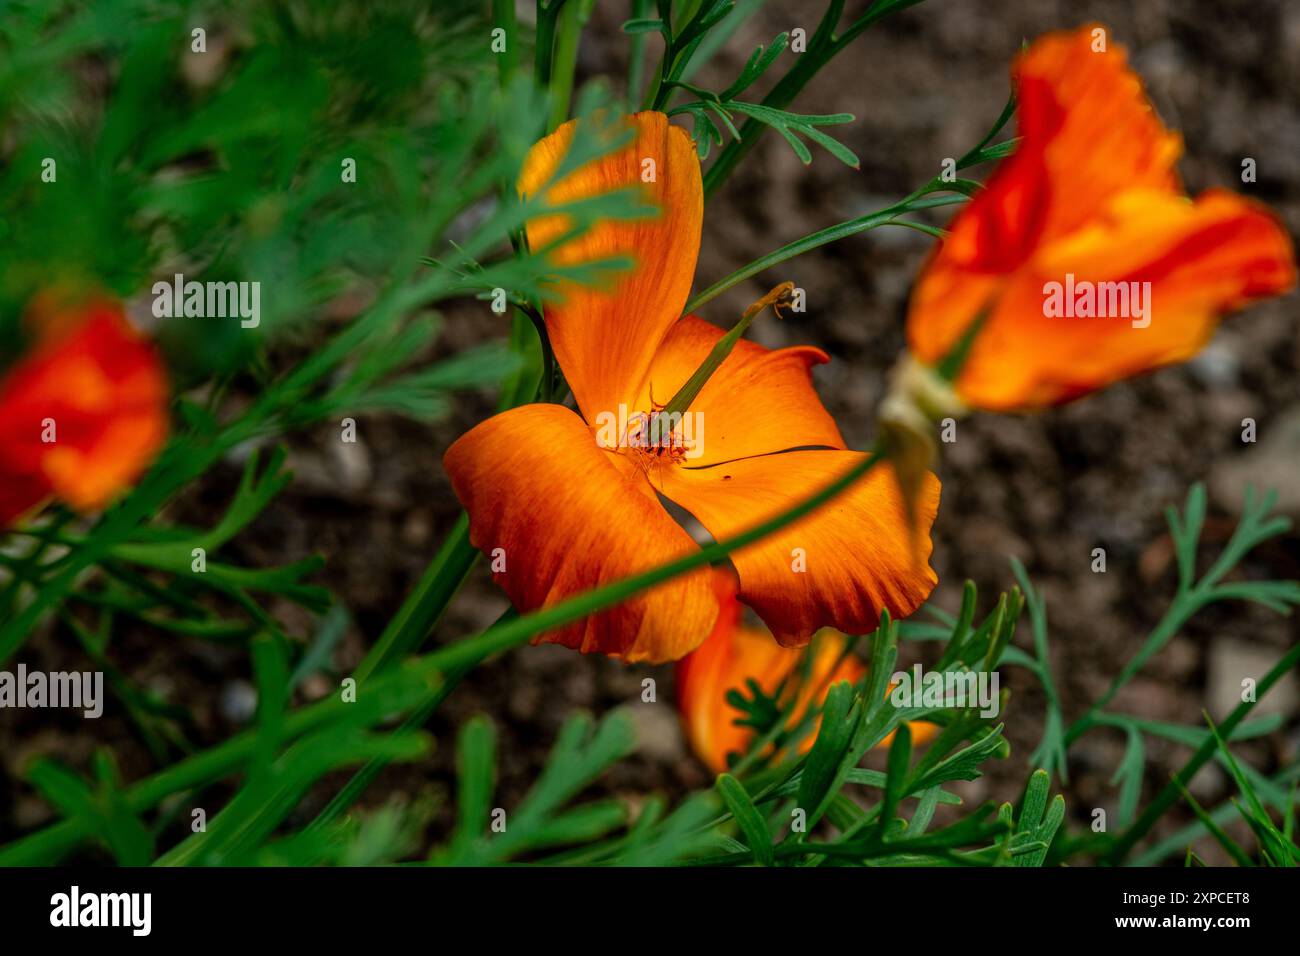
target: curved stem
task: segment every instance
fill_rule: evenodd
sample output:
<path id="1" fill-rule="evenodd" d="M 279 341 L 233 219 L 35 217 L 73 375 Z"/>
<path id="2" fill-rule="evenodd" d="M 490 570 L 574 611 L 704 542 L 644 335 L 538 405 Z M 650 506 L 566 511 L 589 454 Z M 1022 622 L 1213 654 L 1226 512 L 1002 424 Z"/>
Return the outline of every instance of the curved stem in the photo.
<path id="1" fill-rule="evenodd" d="M 415 650 L 432 629 L 479 556 L 469 539 L 469 520 L 467 514 L 462 511 L 453 529 L 434 558 L 426 568 L 415 590 L 411 593 L 352 675 L 360 683 Z"/>
<path id="2" fill-rule="evenodd" d="M 883 225 L 894 224 L 898 216 L 918 210 L 958 204 L 966 200 L 964 194 L 929 198 L 915 198 L 915 195 L 879 211 L 831 226 L 790 243 L 750 263 L 715 283 L 696 295 L 685 305 L 684 314 L 689 314 L 740 282 L 773 266 L 824 245 Z"/>

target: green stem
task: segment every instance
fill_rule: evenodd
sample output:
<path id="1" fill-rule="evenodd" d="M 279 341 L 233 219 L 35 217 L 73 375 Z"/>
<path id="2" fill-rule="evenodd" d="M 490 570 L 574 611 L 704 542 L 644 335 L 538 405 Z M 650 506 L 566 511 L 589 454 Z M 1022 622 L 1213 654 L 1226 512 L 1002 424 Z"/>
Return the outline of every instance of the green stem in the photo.
<path id="1" fill-rule="evenodd" d="M 416 650 L 430 632 L 478 558 L 479 553 L 469 541 L 469 517 L 463 511 L 453 529 L 434 558 L 426 568 L 415 590 L 411 593 L 352 675 L 360 685 L 376 673 Z"/>
<path id="2" fill-rule="evenodd" d="M 519 305 L 519 310 L 529 317 L 536 332 L 542 351 L 542 368 L 538 391 L 540 402 L 551 403 L 554 399 L 555 361 L 554 354 L 542 313 L 531 305 Z"/>
<path id="3" fill-rule="evenodd" d="M 746 309 L 737 324 L 717 341 L 703 362 L 657 415 L 652 418 L 650 425 L 650 443 L 656 446 L 668 436 L 660 434 L 663 422 L 670 431 L 674 427 L 673 422 L 686 412 L 706 383 L 730 354 L 755 317 L 769 305 L 776 309 L 787 302 L 793 283 L 787 283 Z"/>
<path id="4" fill-rule="evenodd" d="M 54 543 L 60 543 L 59 532 L 71 517 L 71 513 L 63 512 L 56 515 L 50 523 L 41 529 L 41 535 L 33 535 L 34 540 L 27 554 L 20 558 L 4 555 L 4 565 L 10 569 L 12 576 L 10 582 L 0 595 L 0 618 L 7 618 L 13 613 L 24 583 L 39 589 L 41 578 L 40 562 Z"/>
<path id="5" fill-rule="evenodd" d="M 505 52 L 498 55 L 498 71 L 501 88 L 508 86 L 518 65 L 517 39 L 518 35 L 517 20 L 514 0 L 492 0 L 492 14 L 494 26 L 503 30 L 505 34 Z"/>
<path id="6" fill-rule="evenodd" d="M 1188 845 L 1206 833 L 1208 829 L 1202 821 L 1198 820 L 1179 830 L 1152 846 L 1126 865 L 1145 867 L 1158 865 L 1171 854 L 1184 852 Z M 1209 813 L 1209 819 L 1220 825 L 1225 825 L 1231 820 L 1240 819 L 1240 805 L 1236 797 L 1224 801 L 1214 810 Z M 1300 778 L 1300 764 L 1293 764 L 1272 777 L 1269 782 L 1278 787 L 1284 788 L 1293 784 Z M 1286 806 L 1274 807 L 1285 814 Z"/>
<path id="7" fill-rule="evenodd" d="M 537 17 L 534 76 L 537 85 L 542 88 L 550 88 L 556 31 L 558 15 L 565 0 L 537 0 L 536 13 Z"/>
<path id="8" fill-rule="evenodd" d="M 687 80 L 701 67 L 710 61 L 714 54 L 765 4 L 766 0 L 739 0 L 731 13 L 703 37 L 691 60 L 680 73 L 681 80 Z"/>
<path id="9" fill-rule="evenodd" d="M 762 105 L 780 109 L 788 106 L 803 88 L 838 51 L 833 38 L 833 32 L 843 12 L 844 0 L 832 0 L 809 43 L 809 48 L 800 54 L 796 63 L 762 100 Z M 704 193 L 706 200 L 711 197 L 753 148 L 766 130 L 765 125 L 749 118 L 742 127 L 740 139 L 730 142 L 722 151 L 704 176 Z"/>
<path id="10" fill-rule="evenodd" d="M 728 539 L 703 546 L 699 550 L 625 579 L 602 586 L 496 626 L 472 639 L 458 643 L 430 655 L 426 660 L 437 659 L 442 666 L 452 668 L 470 667 L 497 653 L 525 643 L 535 635 L 569 624 L 627 600 L 641 592 L 689 572 L 717 562 L 783 529 L 818 509 L 847 490 L 883 460 L 883 453 L 876 450 L 831 482 L 797 502 L 785 511 Z"/>
<path id="11" fill-rule="evenodd" d="M 635 111 L 640 100 L 640 93 L 644 71 L 647 37 L 647 33 L 635 33 L 630 37 L 626 103 L 629 112 Z M 632 0 L 630 19 L 645 19 L 650 11 L 650 0 Z"/>
<path id="12" fill-rule="evenodd" d="M 824 245 L 884 225 L 893 224 L 898 216 L 918 210 L 953 205 L 966 201 L 964 194 L 930 198 L 909 198 L 879 211 L 829 227 L 794 241 L 750 263 L 715 283 L 699 293 L 687 303 L 683 314 L 689 314 L 740 282 L 773 266 Z"/>
<path id="13" fill-rule="evenodd" d="M 1073 723 L 1065 735 L 1065 742 L 1067 747 L 1098 724 L 1096 717 L 1114 698 L 1119 691 L 1138 673 L 1153 656 L 1159 652 L 1207 602 L 1199 587 L 1177 594 L 1165 615 L 1148 636 L 1138 651 L 1112 681 L 1105 692 L 1095 701 L 1085 714 Z"/>
<path id="14" fill-rule="evenodd" d="M 141 813 L 174 794 L 194 789 L 234 772 L 245 765 L 256 755 L 260 743 L 257 728 L 244 732 L 208 750 L 189 757 L 126 788 L 121 794 L 127 806 L 133 813 Z M 78 817 L 64 820 L 12 843 L 0 850 L 0 866 L 47 865 L 58 860 L 82 841 L 94 835 L 89 820 Z M 349 709 L 364 705 L 344 702 L 335 695 L 285 716 L 282 736 L 285 743 L 349 715 Z M 382 702 L 413 678 L 427 684 L 430 693 L 436 689 L 443 673 L 437 653 L 411 666 L 411 671 L 389 673 L 373 685 L 374 700 Z"/>
<path id="15" fill-rule="evenodd" d="M 582 0 L 569 0 L 559 13 L 550 78 L 551 104 L 551 114 L 548 131 L 554 130 L 568 119 L 570 102 L 573 89 L 579 40 L 585 20 L 581 13 Z"/>
<path id="16" fill-rule="evenodd" d="M 305 828 L 304 833 L 317 831 L 332 823 L 345 813 L 391 761 L 388 756 L 378 756 L 373 758 L 357 771 L 309 825 Z M 403 722 L 396 733 L 405 733 L 422 728 L 459 682 L 462 675 L 458 672 L 448 674 L 444 682 L 438 685 L 426 701 Z"/>

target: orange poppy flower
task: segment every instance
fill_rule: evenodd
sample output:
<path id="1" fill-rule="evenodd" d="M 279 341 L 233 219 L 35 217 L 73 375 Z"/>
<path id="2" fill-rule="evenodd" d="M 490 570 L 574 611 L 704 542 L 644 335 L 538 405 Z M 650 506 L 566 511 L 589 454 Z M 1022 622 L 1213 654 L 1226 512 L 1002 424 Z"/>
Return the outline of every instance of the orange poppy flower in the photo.
<path id="1" fill-rule="evenodd" d="M 961 340 L 976 316 L 985 316 L 954 387 L 966 404 L 999 411 L 1066 402 L 1122 378 L 1188 359 L 1211 337 L 1219 316 L 1251 300 L 1280 293 L 1295 283 L 1294 255 L 1288 236 L 1264 206 L 1215 188 L 1192 200 L 1184 195 L 1175 169 L 1182 140 L 1162 125 L 1119 46 L 1093 52 L 1102 28 L 1091 25 L 1041 38 L 1019 57 L 1013 69 L 1021 143 L 953 222 L 950 233 L 925 266 L 912 299 L 907 329 L 912 353 L 925 364 L 937 364 Z"/>
<path id="2" fill-rule="evenodd" d="M 676 696 L 687 738 L 695 754 L 716 774 L 727 770 L 729 753 L 744 754 L 754 737 L 754 728 L 734 723 L 742 714 L 725 700 L 731 688 L 748 692 L 746 681 L 752 678 L 769 697 L 800 669 L 804 651 L 778 645 L 765 631 L 740 625 L 740 604 L 720 593 L 721 611 L 717 625 L 703 644 L 676 665 Z M 859 658 L 844 654 L 847 639 L 841 634 L 828 630 L 817 634 L 809 651 L 812 656 L 806 678 L 799 684 L 789 726 L 794 727 L 810 705 L 821 707 L 831 686 L 841 681 L 858 682 L 869 670 Z M 927 722 L 911 722 L 914 743 L 928 741 L 939 728 Z M 800 753 L 810 750 L 817 736 L 813 731 L 799 740 Z M 892 740 L 892 732 L 878 746 L 887 747 Z"/>
<path id="3" fill-rule="evenodd" d="M 768 350 L 743 339 L 699 393 L 668 445 L 639 442 L 646 420 L 692 376 L 724 331 L 693 316 L 679 319 L 692 282 L 701 233 L 702 189 L 698 157 L 689 137 L 658 112 L 630 117 L 632 143 L 568 175 L 548 190 L 548 203 L 565 202 L 640 183 L 662 213 L 654 219 L 604 222 L 552 252 L 556 262 L 570 264 L 625 254 L 637 264 L 605 289 L 560 285 L 563 301 L 547 305 L 544 319 L 555 354 L 573 392 L 578 411 L 554 404 L 524 405 L 486 420 L 451 445 L 444 462 L 457 495 L 469 514 L 471 541 L 493 559 L 495 577 L 520 611 L 533 610 L 679 557 L 698 547 L 660 502 L 659 493 L 692 513 L 715 537 L 726 538 L 770 517 L 860 462 L 863 454 L 849 450 L 812 388 L 810 369 L 828 358 L 815 347 Z M 758 611 L 782 643 L 803 644 L 823 625 L 861 634 L 875 629 L 882 609 L 903 617 L 925 600 L 937 580 L 928 563 L 928 530 L 937 508 L 938 480 L 928 475 L 918 527 L 910 530 L 890 468 L 881 466 L 832 503 L 773 536 L 734 554 L 742 599 Z M 705 639 L 719 614 L 708 568 L 701 568 L 540 639 L 588 652 L 604 652 L 631 661 L 678 660 Z M 535 193 L 556 171 L 574 132 L 568 123 L 533 147 L 521 176 L 521 193 Z M 528 224 L 529 245 L 540 250 L 563 234 L 568 223 L 553 214 Z"/>
<path id="4" fill-rule="evenodd" d="M 5 525 L 54 496 L 83 512 L 102 508 L 141 474 L 163 443 L 166 433 L 167 387 L 162 365 L 153 347 L 127 321 L 119 304 L 99 300 L 73 308 L 37 308 L 32 317 L 35 340 L 32 350 L 0 375 L 0 526 Z"/>

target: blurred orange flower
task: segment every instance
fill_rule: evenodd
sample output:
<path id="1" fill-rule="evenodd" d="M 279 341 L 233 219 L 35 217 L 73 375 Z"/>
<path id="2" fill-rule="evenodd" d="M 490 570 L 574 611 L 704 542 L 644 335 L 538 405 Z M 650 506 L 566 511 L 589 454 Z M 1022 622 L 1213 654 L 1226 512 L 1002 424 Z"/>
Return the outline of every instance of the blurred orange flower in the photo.
<path id="1" fill-rule="evenodd" d="M 1185 196 L 1174 168 L 1182 150 L 1180 137 L 1162 126 L 1120 47 L 1108 45 L 1104 28 L 1092 25 L 1042 37 L 1020 56 L 1013 69 L 1021 143 L 953 222 L 950 234 L 927 263 L 912 298 L 907 328 L 911 350 L 920 361 L 934 366 L 958 344 L 977 316 L 985 316 L 954 387 L 968 405 L 996 411 L 1063 403 L 1122 378 L 1190 358 L 1210 338 L 1221 315 L 1253 299 L 1279 294 L 1295 283 L 1294 253 L 1286 232 L 1262 205 L 1215 188 L 1192 200 Z"/>
<path id="2" fill-rule="evenodd" d="M 753 728 L 734 723 L 743 715 L 725 700 L 728 690 L 738 689 L 748 694 L 746 682 L 752 678 L 769 697 L 800 669 L 804 651 L 778 645 L 765 631 L 740 625 L 741 606 L 720 593 L 722 608 L 717 625 L 702 645 L 678 663 L 676 673 L 678 706 L 691 749 L 715 774 L 728 770 L 727 754 L 744 754 L 756 734 Z M 848 643 L 843 634 L 827 630 L 816 635 L 807 653 L 812 656 L 806 678 L 799 683 L 789 726 L 793 728 L 811 704 L 820 708 L 831 686 L 841 681 L 858 682 L 869 670 L 859 658 L 844 653 Z M 912 722 L 913 743 L 923 743 L 936 735 L 938 728 L 930 723 Z M 817 733 L 810 732 L 799 743 L 800 753 L 809 751 Z M 892 732 L 878 746 L 887 747 L 893 738 Z"/>
<path id="3" fill-rule="evenodd" d="M 444 462 L 457 495 L 470 515 L 471 541 L 492 559 L 494 576 L 520 611 L 533 610 L 679 557 L 698 547 L 658 500 L 659 493 L 692 513 L 717 538 L 730 536 L 764 520 L 859 463 L 812 389 L 810 369 L 828 357 L 810 346 L 772 351 L 742 339 L 692 403 L 686 418 L 701 425 L 688 444 L 647 445 L 628 440 L 699 367 L 724 331 L 692 316 L 679 319 L 691 287 L 700 240 L 703 202 L 699 159 L 690 138 L 658 112 L 632 116 L 633 142 L 565 177 L 547 191 L 552 205 L 640 183 L 662 214 L 653 219 L 603 222 L 553 251 L 556 263 L 573 264 L 620 255 L 635 257 L 636 265 L 604 290 L 561 283 L 563 301 L 546 306 L 545 321 L 554 352 L 576 399 L 577 412 L 556 404 L 533 404 L 504 412 L 475 427 L 450 447 Z M 916 533 L 910 530 L 888 466 L 876 469 L 833 503 L 732 557 L 740 578 L 740 593 L 785 644 L 803 644 L 822 625 L 860 634 L 874 629 L 884 608 L 900 618 L 914 610 L 934 587 L 928 530 L 938 506 L 938 480 L 927 475 Z M 708 569 L 703 567 L 575 624 L 550 632 L 539 640 L 637 661 L 678 660 L 705 639 L 719 614 Z M 574 135 L 571 122 L 533 146 L 521 178 L 520 192 L 534 193 L 551 178 Z M 530 248 L 543 249 L 566 232 L 564 217 L 551 215 L 528 224 Z"/>
<path id="4" fill-rule="evenodd" d="M 0 373 L 0 525 L 5 525 L 54 496 L 81 511 L 98 510 L 139 477 L 161 446 L 167 432 L 167 387 L 162 365 L 152 345 L 128 323 L 119 304 L 96 299 L 73 308 L 37 306 L 30 317 L 34 340 L 32 350 Z"/>

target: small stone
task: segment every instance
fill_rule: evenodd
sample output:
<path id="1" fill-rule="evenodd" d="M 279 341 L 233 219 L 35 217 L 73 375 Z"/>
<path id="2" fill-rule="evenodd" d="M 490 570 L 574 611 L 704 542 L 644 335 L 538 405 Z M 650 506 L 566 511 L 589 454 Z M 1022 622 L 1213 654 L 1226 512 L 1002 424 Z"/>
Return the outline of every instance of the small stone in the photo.
<path id="1" fill-rule="evenodd" d="M 1209 388 L 1222 389 L 1232 388 L 1237 384 L 1239 377 L 1240 362 L 1234 351 L 1222 342 L 1215 341 L 1210 343 L 1188 363 L 1188 368 L 1196 379 Z"/>
<path id="2" fill-rule="evenodd" d="M 220 712 L 227 720 L 235 724 L 245 724 L 251 721 L 257 709 L 257 692 L 249 682 L 242 680 L 234 680 L 226 683 L 220 692 L 219 703 Z"/>
<path id="3" fill-rule="evenodd" d="M 1243 701 L 1243 680 L 1250 679 L 1257 684 L 1274 665 L 1281 652 L 1274 649 L 1231 637 L 1219 637 L 1210 647 L 1208 664 L 1207 697 L 1209 711 L 1216 721 L 1223 719 Z M 1262 696 L 1258 700 L 1251 712 L 1251 720 L 1276 715 L 1287 716 L 1294 713 L 1300 703 L 1300 687 L 1294 673 L 1288 673 Z"/>
<path id="4" fill-rule="evenodd" d="M 679 760 L 685 753 L 685 742 L 675 708 L 662 700 L 657 703 L 637 703 L 626 706 L 633 720 L 640 753 L 656 762 L 669 763 Z"/>
<path id="5" fill-rule="evenodd" d="M 1243 453 L 1220 461 L 1211 472 L 1209 484 L 1215 499 L 1222 507 L 1240 513 L 1247 486 L 1253 486 L 1258 495 L 1269 489 L 1277 492 L 1276 510 L 1293 515 L 1300 515 L 1300 483 L 1293 480 L 1300 469 L 1300 405 L 1293 405 L 1272 419 L 1260 423 L 1257 444 L 1249 446 Z"/>
<path id="6" fill-rule="evenodd" d="M 335 473 L 342 488 L 348 491 L 357 491 L 370 484 L 372 476 L 371 455 L 359 437 L 355 442 L 335 442 L 329 444 L 330 456 L 335 467 Z"/>

